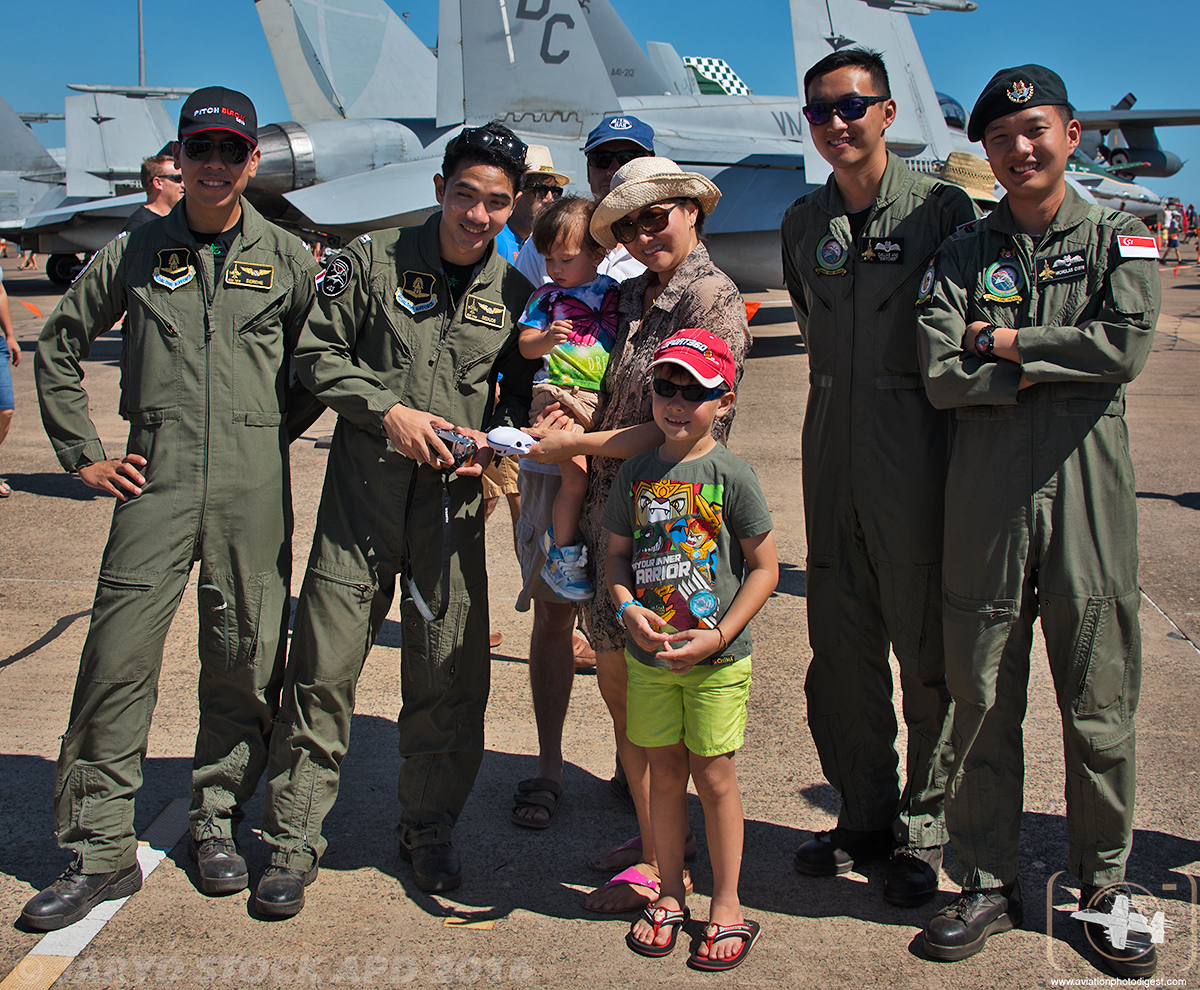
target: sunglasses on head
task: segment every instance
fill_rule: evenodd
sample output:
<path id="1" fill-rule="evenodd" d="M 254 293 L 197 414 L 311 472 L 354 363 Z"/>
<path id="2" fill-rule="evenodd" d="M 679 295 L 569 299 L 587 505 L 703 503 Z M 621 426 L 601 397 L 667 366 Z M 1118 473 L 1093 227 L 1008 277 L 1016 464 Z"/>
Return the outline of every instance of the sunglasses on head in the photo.
<path id="1" fill-rule="evenodd" d="M 588 152 L 586 156 L 589 166 L 601 170 L 607 170 L 615 159 L 620 167 L 640 157 L 650 157 L 651 153 L 643 148 L 638 150 L 623 150 L 619 151 L 599 150 Z"/>
<path id="2" fill-rule="evenodd" d="M 193 138 L 182 142 L 184 151 L 188 158 L 194 161 L 206 161 L 210 156 L 214 147 L 218 149 L 221 159 L 227 164 L 234 165 L 244 163 L 254 149 L 246 142 L 230 139 L 223 140 L 216 144 L 210 139 Z"/>
<path id="3" fill-rule="evenodd" d="M 664 378 L 655 377 L 652 381 L 653 391 L 658 395 L 665 398 L 671 398 L 678 393 L 686 401 L 693 403 L 699 403 L 718 398 L 726 393 L 727 389 L 716 387 L 711 388 L 697 383 L 681 385 Z"/>
<path id="4" fill-rule="evenodd" d="M 563 189 L 555 184 L 526 180 L 522 185 L 522 190 L 531 192 L 538 197 L 549 195 L 556 200 L 561 198 L 563 194 Z"/>
<path id="5" fill-rule="evenodd" d="M 821 125 L 827 123 L 835 112 L 844 122 L 863 118 L 871 105 L 884 102 L 890 98 L 882 96 L 853 96 L 831 103 L 811 103 L 802 108 L 804 116 L 812 125 Z"/>
<path id="6" fill-rule="evenodd" d="M 524 166 L 527 149 L 527 145 L 514 135 L 508 135 L 498 134 L 483 127 L 466 129 L 454 140 L 454 145 L 468 145 L 479 148 L 494 148 Z"/>
<path id="7" fill-rule="evenodd" d="M 619 243 L 626 244 L 633 242 L 640 231 L 651 234 L 663 231 L 669 223 L 669 215 L 679 204 L 675 203 L 668 207 L 651 207 L 644 209 L 637 219 L 626 216 L 614 221 L 610 228 L 613 236 Z"/>

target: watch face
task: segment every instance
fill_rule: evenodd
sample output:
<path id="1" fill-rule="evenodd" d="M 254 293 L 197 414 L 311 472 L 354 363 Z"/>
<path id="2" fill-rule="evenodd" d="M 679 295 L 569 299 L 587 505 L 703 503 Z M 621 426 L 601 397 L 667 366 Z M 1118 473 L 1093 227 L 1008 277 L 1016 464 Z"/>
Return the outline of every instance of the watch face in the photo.
<path id="1" fill-rule="evenodd" d="M 994 337 L 991 329 L 984 329 L 978 334 L 975 341 L 976 350 L 982 356 L 989 356 L 993 350 L 994 344 Z"/>

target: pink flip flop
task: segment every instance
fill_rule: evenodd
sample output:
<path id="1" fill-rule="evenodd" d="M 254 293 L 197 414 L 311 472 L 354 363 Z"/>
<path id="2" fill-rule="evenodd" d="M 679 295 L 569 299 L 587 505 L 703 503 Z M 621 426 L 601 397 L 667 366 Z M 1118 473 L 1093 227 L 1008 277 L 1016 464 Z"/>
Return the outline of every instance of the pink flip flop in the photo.
<path id="1" fill-rule="evenodd" d="M 645 887 L 651 890 L 654 896 L 648 901 L 644 900 L 639 904 L 620 909 L 604 909 L 592 908 L 584 904 L 585 909 L 599 914 L 624 914 L 642 909 L 648 904 L 653 904 L 659 893 L 661 882 L 658 878 L 649 876 L 638 867 L 647 863 L 627 868 L 591 893 L 599 893 L 618 885 L 625 884 Z M 689 871 L 685 870 L 683 876 L 685 887 L 685 893 L 690 893 L 694 890 Z"/>

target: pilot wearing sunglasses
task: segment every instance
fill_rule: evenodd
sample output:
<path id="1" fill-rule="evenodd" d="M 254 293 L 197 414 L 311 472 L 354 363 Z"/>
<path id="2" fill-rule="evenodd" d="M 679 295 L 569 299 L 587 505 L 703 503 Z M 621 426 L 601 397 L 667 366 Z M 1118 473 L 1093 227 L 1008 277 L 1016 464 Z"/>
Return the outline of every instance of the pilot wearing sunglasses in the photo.
<path id="1" fill-rule="evenodd" d="M 885 66 L 877 52 L 852 47 L 829 55 L 805 73 L 805 108 L 811 145 L 833 168 L 828 182 L 790 206 L 781 229 L 785 277 L 809 354 L 810 386 L 802 437 L 803 488 L 808 547 L 807 592 L 809 636 L 813 654 L 806 678 L 809 723 L 824 773 L 843 798 L 837 826 L 801 845 L 794 860 L 796 871 L 818 876 L 844 873 L 867 861 L 890 859 L 882 896 L 895 906 L 914 907 L 934 897 L 946 834 L 943 811 L 946 775 L 953 759 L 949 738 L 951 707 L 944 674 L 941 590 L 942 531 L 950 420 L 926 399 L 917 350 L 917 307 L 927 266 L 945 238 L 978 215 L 963 190 L 914 172 L 886 146 L 886 133 L 897 117 Z M 907 789 L 900 795 L 889 646 L 899 660 L 907 731 Z"/>
<path id="2" fill-rule="evenodd" d="M 35 371 L 45 426 L 64 469 L 117 500 L 59 762 L 60 784 L 54 796 L 58 843 L 75 858 L 55 883 L 31 899 L 21 915 L 34 930 L 54 930 L 77 922 L 100 902 L 130 895 L 141 887 L 133 813 L 167 633 L 195 563 L 199 561 L 199 726 L 193 766 L 189 848 L 204 894 L 229 894 L 248 886 L 247 866 L 236 845 L 237 828 L 264 767 L 282 679 L 289 609 L 292 523 L 287 445 L 320 413 L 320 404 L 290 382 L 291 353 L 316 300 L 316 261 L 297 238 L 268 222 L 241 196 L 258 163 L 255 107 L 244 94 L 216 86 L 193 92 L 182 109 L 174 168 L 187 192 L 171 211 L 119 236 L 94 256 L 48 319 L 39 342 Z M 120 412 L 130 425 L 124 451 L 105 451 L 89 412 L 80 363 L 97 337 L 125 317 Z"/>

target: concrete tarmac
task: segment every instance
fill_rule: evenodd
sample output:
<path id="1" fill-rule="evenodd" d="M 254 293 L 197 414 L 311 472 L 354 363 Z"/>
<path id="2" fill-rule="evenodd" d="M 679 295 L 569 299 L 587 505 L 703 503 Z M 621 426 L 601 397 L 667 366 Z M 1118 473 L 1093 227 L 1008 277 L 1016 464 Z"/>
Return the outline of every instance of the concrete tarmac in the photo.
<path id="1" fill-rule="evenodd" d="M 637 834 L 635 818 L 608 791 L 613 765 L 612 729 L 592 676 L 577 676 L 566 729 L 565 802 L 550 828 L 537 832 L 513 826 L 508 816 L 515 782 L 534 775 L 536 742 L 527 671 L 530 617 L 513 611 L 519 581 L 507 514 L 501 506 L 488 527 L 492 628 L 505 637 L 494 653 L 485 762 L 455 834 L 466 882 L 447 897 L 422 894 L 395 852 L 396 713 L 399 705 L 399 626 L 392 612 L 362 674 L 339 802 L 325 823 L 329 849 L 301 915 L 273 922 L 255 915 L 247 892 L 215 899 L 200 895 L 183 840 L 173 845 L 165 859 L 62 973 L 56 986 L 111 987 L 159 983 L 187 987 L 518 985 L 597 988 L 711 985 L 715 979 L 685 968 L 686 947 L 701 931 L 711 884 L 699 800 L 691 797 L 691 821 L 700 843 L 688 936 L 667 961 L 632 955 L 622 939 L 633 916 L 600 917 L 581 909 L 579 895 L 603 878 L 583 866 L 590 854 Z M 781 562 L 780 587 L 755 622 L 755 676 L 745 748 L 737 756 L 747 823 L 741 894 L 747 916 L 761 922 L 763 936 L 744 966 L 721 978 L 722 985 L 796 987 L 1031 987 L 1108 977 L 1072 913 L 1079 889 L 1067 873 L 1060 723 L 1040 639 L 1035 646 L 1025 729 L 1027 770 L 1021 881 L 1027 905 L 1024 929 L 992 938 L 984 952 L 954 965 L 930 961 L 919 948 L 922 927 L 957 891 L 957 867 L 950 853 L 935 902 L 912 911 L 889 907 L 881 898 L 883 865 L 829 880 L 800 877 L 791 866 L 794 849 L 814 831 L 835 825 L 838 797 L 822 776 L 806 723 L 803 679 L 808 661 L 799 436 L 809 378 L 806 353 L 781 293 L 748 297 L 762 301 L 730 446 L 756 468 L 773 513 Z M 2 263 L 24 360 L 15 372 L 16 418 L 0 462 L 15 494 L 0 503 L 0 754 L 0 973 L 4 987 L 50 985 L 31 978 L 53 953 L 16 922 L 23 903 L 68 864 L 54 843 L 51 801 L 59 734 L 64 732 L 112 502 L 61 471 L 38 421 L 32 353 L 43 320 L 62 293 L 39 272 L 18 272 L 11 258 Z M 1164 273 L 1164 310 L 1148 367 L 1129 390 L 1128 417 L 1138 478 L 1145 671 L 1139 719 L 1140 785 L 1128 879 L 1143 888 L 1142 911 L 1162 910 L 1167 926 L 1158 976 L 1172 986 L 1200 983 L 1196 906 L 1200 858 L 1200 739 L 1195 708 L 1200 692 L 1200 278 L 1192 267 Z M 187 791 L 196 725 L 197 631 L 194 591 L 189 590 L 168 638 L 137 816 L 139 834 Z M 294 592 L 300 589 L 326 460 L 314 440 L 333 431 L 328 413 L 292 450 L 296 520 Z M 92 414 L 110 455 L 122 451 L 127 428 L 117 415 L 119 337 L 100 338 L 85 366 Z M 256 832 L 262 809 L 261 787 L 239 835 L 256 883 L 268 859 Z"/>

